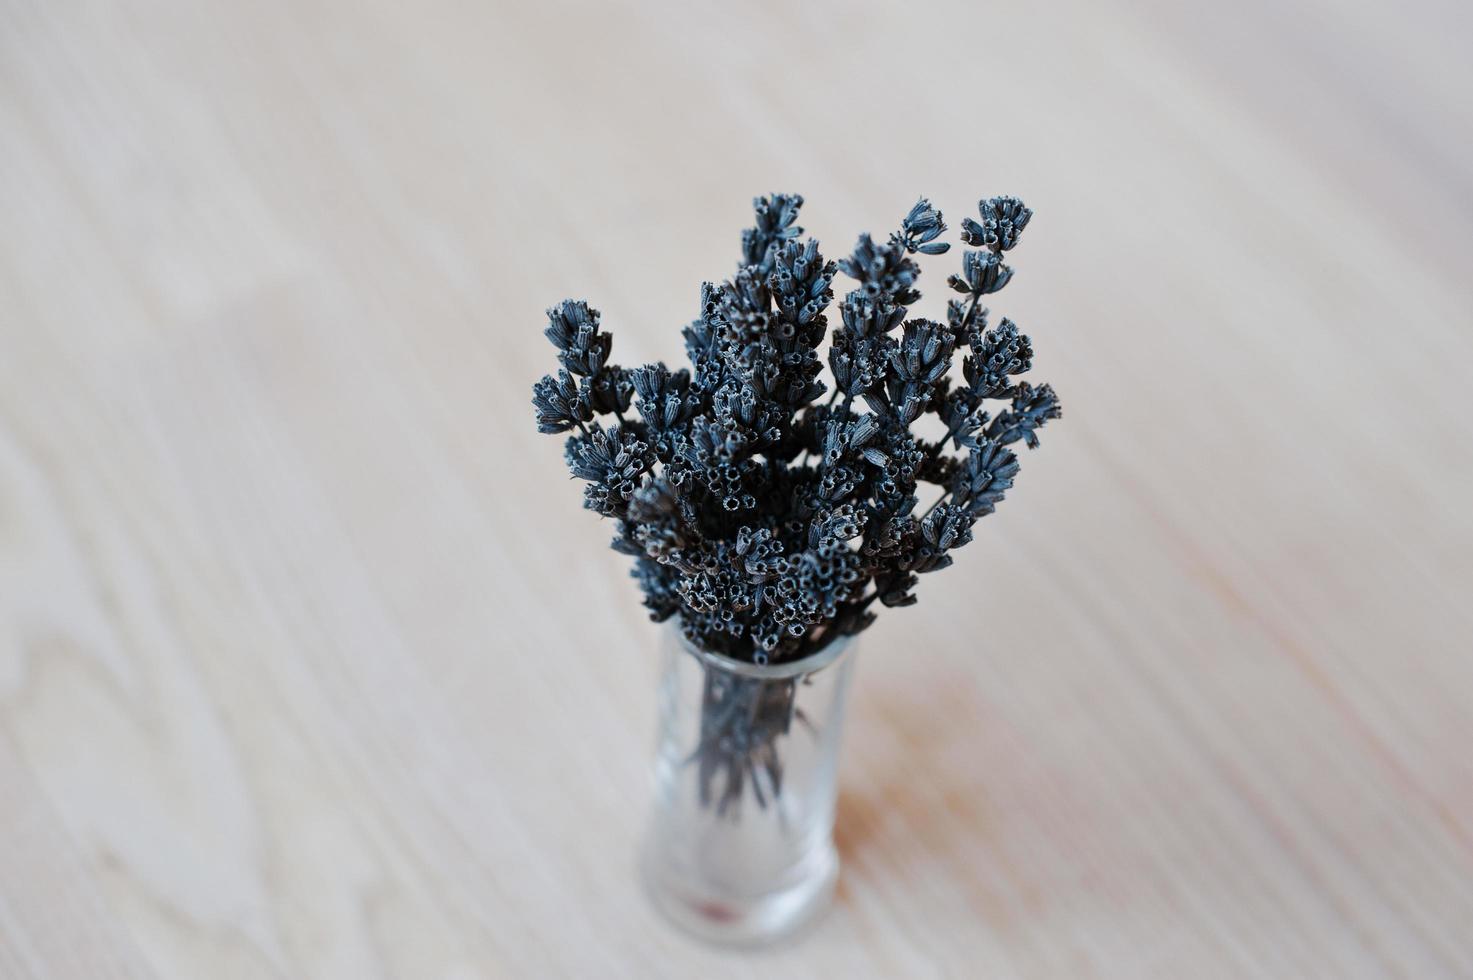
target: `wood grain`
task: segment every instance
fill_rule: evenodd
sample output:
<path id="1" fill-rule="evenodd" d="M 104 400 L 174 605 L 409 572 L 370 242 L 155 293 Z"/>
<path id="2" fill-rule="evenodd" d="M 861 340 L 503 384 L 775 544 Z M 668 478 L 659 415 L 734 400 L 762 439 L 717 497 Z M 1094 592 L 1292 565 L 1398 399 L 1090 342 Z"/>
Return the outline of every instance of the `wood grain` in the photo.
<path id="1" fill-rule="evenodd" d="M 1469 423 L 1473 138 L 1468 6 L 1451 2 L 976 5 L 374 2 L 4 2 L 0 16 L 0 977 L 689 977 L 1473 977 L 1473 424 Z M 924 191 L 957 222 L 980 193 L 1018 192 L 1038 209 L 999 309 L 1025 325 L 1067 407 L 1002 510 L 914 609 L 888 613 L 864 639 L 838 819 L 845 868 L 836 909 L 804 943 L 753 958 L 710 952 L 664 930 L 638 896 L 631 867 L 653 733 L 654 639 L 620 560 L 530 420 L 529 383 L 549 367 L 540 311 L 570 293 L 601 307 L 625 362 L 675 357 L 702 280 L 730 273 L 750 196 L 780 188 L 808 195 L 804 224 L 837 252 L 863 227 L 883 231 Z M 927 265 L 934 307 L 948 260 Z"/>

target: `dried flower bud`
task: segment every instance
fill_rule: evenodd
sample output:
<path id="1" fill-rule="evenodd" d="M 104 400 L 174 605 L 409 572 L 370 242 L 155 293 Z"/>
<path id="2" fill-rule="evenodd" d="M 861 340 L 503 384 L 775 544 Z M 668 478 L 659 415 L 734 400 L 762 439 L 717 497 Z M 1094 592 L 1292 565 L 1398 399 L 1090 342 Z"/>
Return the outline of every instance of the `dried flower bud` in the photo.
<path id="1" fill-rule="evenodd" d="M 903 381 L 918 385 L 933 385 L 943 377 L 950 368 L 954 339 L 949 330 L 933 321 L 917 319 L 906 322 L 899 348 L 890 356 L 891 364 L 896 376 Z"/>
<path id="2" fill-rule="evenodd" d="M 927 199 L 921 198 L 912 208 L 902 222 L 902 233 L 898 238 L 908 252 L 919 252 L 930 255 L 942 254 L 950 249 L 949 243 L 932 241 L 947 229 L 940 212 L 932 207 Z"/>
<path id="3" fill-rule="evenodd" d="M 833 298 L 832 283 L 836 270 L 835 263 L 824 261 L 818 251 L 817 242 L 811 239 L 804 243 L 790 242 L 777 250 L 768 283 L 778 311 L 783 321 L 796 327 L 806 327 L 820 317 Z"/>
<path id="4" fill-rule="evenodd" d="M 1018 468 L 1016 456 L 1009 450 L 994 442 L 987 442 L 970 452 L 954 478 L 951 490 L 954 501 L 974 517 L 979 517 L 993 512 L 996 504 L 1011 487 Z"/>
<path id="5" fill-rule="evenodd" d="M 627 370 L 617 367 L 607 367 L 594 376 L 584 379 L 583 388 L 586 393 L 588 403 L 597 414 L 619 414 L 629 409 L 634 392 L 633 386 Z"/>
<path id="6" fill-rule="evenodd" d="M 985 247 L 997 252 L 1012 250 L 1034 212 L 1025 206 L 1021 200 L 1013 197 L 996 197 L 979 202 L 980 223 L 969 218 L 963 220 L 962 238 L 968 245 Z"/>
<path id="7" fill-rule="evenodd" d="M 546 376 L 534 385 L 533 398 L 539 432 L 550 434 L 568 431 L 580 423 L 592 421 L 593 411 L 587 399 L 567 371 L 559 371 L 558 377 Z"/>
<path id="8" fill-rule="evenodd" d="M 980 296 L 1000 291 L 1010 281 L 1013 269 L 1001 262 L 1000 253 L 994 252 L 965 251 L 963 255 L 963 274 L 950 276 L 947 283 L 957 292 Z"/>
<path id="9" fill-rule="evenodd" d="M 1005 445 L 1022 439 L 1030 450 L 1039 446 L 1036 430 L 1044 425 L 1047 421 L 1061 417 L 1061 405 L 1051 386 L 1045 384 L 1035 388 L 1024 382 L 1019 385 L 1010 409 L 1001 412 L 988 428 L 988 438 Z"/>
<path id="10" fill-rule="evenodd" d="M 599 373 L 611 353 L 611 337 L 599 332 L 600 312 L 589 308 L 585 302 L 568 300 L 547 312 L 549 325 L 543 333 L 561 352 L 560 359 L 567 370 L 574 374 L 587 376 Z"/>
<path id="11" fill-rule="evenodd" d="M 1019 332 L 1012 320 L 1004 318 L 998 326 L 984 335 L 974 333 L 968 342 L 972 353 L 963 359 L 963 375 L 973 394 L 979 398 L 996 397 L 1011 390 L 1010 377 L 1030 371 L 1032 360 L 1032 350 L 1029 338 Z"/>
<path id="12" fill-rule="evenodd" d="M 907 257 L 905 247 L 896 241 L 878 246 L 868 234 L 862 234 L 859 238 L 852 255 L 838 262 L 838 267 L 847 275 L 859 281 L 864 297 L 878 305 L 907 306 L 921 297 L 912 287 L 919 274 L 919 267 Z"/>
<path id="13" fill-rule="evenodd" d="M 744 231 L 742 237 L 744 266 L 757 266 L 762 273 L 769 271 L 771 262 L 770 253 L 783 242 L 801 235 L 804 230 L 794 223 L 803 204 L 802 195 L 773 194 L 769 197 L 754 198 L 753 204 L 756 220 L 756 226 Z"/>

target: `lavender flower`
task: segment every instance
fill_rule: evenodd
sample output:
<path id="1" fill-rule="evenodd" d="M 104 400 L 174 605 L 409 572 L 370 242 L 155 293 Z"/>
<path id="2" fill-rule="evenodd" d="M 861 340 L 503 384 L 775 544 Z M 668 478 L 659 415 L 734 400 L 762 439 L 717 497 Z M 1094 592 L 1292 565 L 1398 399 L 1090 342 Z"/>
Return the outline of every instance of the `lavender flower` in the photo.
<path id="1" fill-rule="evenodd" d="M 918 255 L 938 255 L 948 250 L 942 214 L 922 197 L 883 243 L 862 234 L 850 255 L 829 262 L 796 223 L 801 196 L 776 194 L 754 200 L 755 225 L 742 234 L 742 261 L 730 280 L 702 285 L 699 314 L 683 331 L 690 370 L 652 364 L 627 370 L 609 363 L 612 344 L 596 310 L 571 299 L 550 310 L 545 334 L 558 352 L 559 370 L 535 383 L 532 397 L 539 432 L 568 434 L 565 455 L 572 474 L 585 482 L 585 506 L 617 522 L 612 547 L 635 560 L 632 572 L 653 620 L 677 616 L 687 638 L 704 651 L 758 664 L 801 660 L 873 623 L 874 608 L 913 605 L 919 577 L 952 565 L 955 551 L 972 541 L 974 521 L 993 512 L 1013 484 L 1020 465 L 1011 445 L 1038 446 L 1038 430 L 1061 413 L 1054 390 L 1016 380 L 1032 368 L 1033 345 L 1008 318 L 991 329 L 980 299 L 1004 289 L 1014 273 L 1001 256 L 1015 247 L 1033 213 L 1015 198 L 987 198 L 961 228 L 965 250 L 944 323 L 907 315 L 920 296 Z M 777 793 L 783 769 L 776 744 L 797 718 L 795 680 L 766 681 L 707 671 L 698 752 L 701 798 L 724 813 L 763 770 Z M 855 282 L 839 303 L 839 324 L 828 331 L 836 275 L 841 271 Z M 933 442 L 911 432 L 929 414 L 946 433 Z M 918 511 L 928 485 L 936 496 Z"/>
<path id="2" fill-rule="evenodd" d="M 796 224 L 802 197 L 778 193 L 754 201 L 756 223 L 742 235 L 742 262 L 731 280 L 702 287 L 700 315 L 684 330 L 691 371 L 653 364 L 627 370 L 608 363 L 612 345 L 595 309 L 569 300 L 549 311 L 546 335 L 558 352 L 561 370 L 538 381 L 532 394 L 540 432 L 571 433 L 566 454 L 573 474 L 586 482 L 585 505 L 619 523 L 613 546 L 636 559 L 635 575 L 656 620 L 678 614 L 688 638 L 706 650 L 757 663 L 797 660 L 869 625 L 871 604 L 909 605 L 916 576 L 951 564 L 950 552 L 972 540 L 971 523 L 996 508 L 1018 471 L 1011 443 L 1035 447 L 1040 427 L 1060 415 L 1054 390 L 1015 380 L 1032 367 L 1033 345 L 1010 319 L 989 330 L 979 299 L 1005 288 L 1013 272 L 1000 256 L 1014 247 L 1033 213 L 1014 197 L 988 198 L 962 227 L 962 239 L 980 250 L 965 252 L 944 323 L 906 315 L 917 300 L 920 268 L 910 256 L 945 253 L 943 215 L 922 197 L 884 242 L 862 234 L 850 256 L 830 262 Z M 841 270 L 856 283 L 839 304 L 840 324 L 827 330 L 835 277 Z M 910 429 L 928 414 L 946 428 L 940 441 L 918 439 Z M 929 483 L 940 495 L 917 517 L 921 493 Z M 593 420 L 605 414 L 618 423 L 604 427 Z M 832 382 L 819 378 L 826 360 Z"/>

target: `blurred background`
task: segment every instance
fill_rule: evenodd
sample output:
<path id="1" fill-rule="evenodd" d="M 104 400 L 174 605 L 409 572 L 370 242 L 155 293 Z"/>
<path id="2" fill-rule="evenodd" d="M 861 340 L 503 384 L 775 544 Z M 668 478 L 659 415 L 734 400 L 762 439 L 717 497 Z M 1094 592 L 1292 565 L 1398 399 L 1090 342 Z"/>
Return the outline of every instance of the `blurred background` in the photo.
<path id="1" fill-rule="evenodd" d="M 1473 977 L 1473 612 L 1473 428 L 1467 417 L 1473 158 L 1469 6 L 1451 2 L 921 4 L 146 2 L 0 1 L 0 977 L 277 977 L 746 976 Z M 617 361 L 676 360 L 703 281 L 731 275 L 754 194 L 802 192 L 804 226 L 836 257 L 864 230 L 885 234 L 923 193 L 956 225 L 987 195 L 1019 194 L 1037 211 L 993 311 L 1019 321 L 1065 405 L 1006 502 L 913 609 L 887 611 L 862 640 L 837 831 L 845 866 L 837 907 L 805 943 L 751 961 L 710 952 L 669 933 L 641 903 L 632 871 L 653 735 L 656 631 L 551 440 L 533 425 L 529 386 L 554 366 L 542 310 L 569 295 L 602 309 Z M 940 317 L 957 250 L 924 263 L 920 314 Z"/>

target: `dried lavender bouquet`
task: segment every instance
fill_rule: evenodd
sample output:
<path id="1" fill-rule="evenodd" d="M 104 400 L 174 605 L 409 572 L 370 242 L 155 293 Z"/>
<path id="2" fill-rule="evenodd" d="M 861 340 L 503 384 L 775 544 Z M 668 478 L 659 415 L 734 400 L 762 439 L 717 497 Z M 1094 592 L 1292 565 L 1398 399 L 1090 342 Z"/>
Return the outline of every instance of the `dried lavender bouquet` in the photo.
<path id="1" fill-rule="evenodd" d="M 594 308 L 572 299 L 549 311 L 546 335 L 557 349 L 561 370 L 533 386 L 537 423 L 543 433 L 569 433 L 565 455 L 573 475 L 587 482 L 584 506 L 618 522 L 613 548 L 634 558 L 634 573 L 656 622 L 677 615 L 687 640 L 702 651 L 759 665 L 803 659 L 871 625 L 874 605 L 912 605 L 919 575 L 950 566 L 952 550 L 970 543 L 975 520 L 994 511 L 1018 471 L 1013 444 L 1038 445 L 1037 429 L 1061 413 L 1053 388 L 1015 380 L 1032 366 L 1032 344 L 1010 319 L 990 326 L 982 298 L 1007 286 L 1014 272 L 1004 261 L 1033 215 L 1016 197 L 981 200 L 979 219 L 964 218 L 960 236 L 967 245 L 943 322 L 911 316 L 920 269 L 913 256 L 945 253 L 943 215 L 922 198 L 883 243 L 863 233 L 848 258 L 828 262 L 795 223 L 803 198 L 776 194 L 754 200 L 756 225 L 744 231 L 738 273 L 724 284 L 703 284 L 700 315 L 683 331 L 691 368 L 671 371 L 663 362 L 630 369 L 610 364 L 611 340 Z M 774 794 L 782 790 L 780 738 L 799 720 L 794 680 L 768 681 L 707 671 L 699 750 L 701 799 L 724 812 L 750 785 L 762 805 L 759 770 Z M 839 304 L 840 321 L 823 352 L 835 276 L 841 271 L 856 283 Z M 918 422 L 944 434 L 932 441 L 915 434 Z M 936 495 L 920 510 L 927 483 Z M 826 359 L 832 383 L 819 379 Z M 960 351 L 960 378 L 951 370 Z"/>

